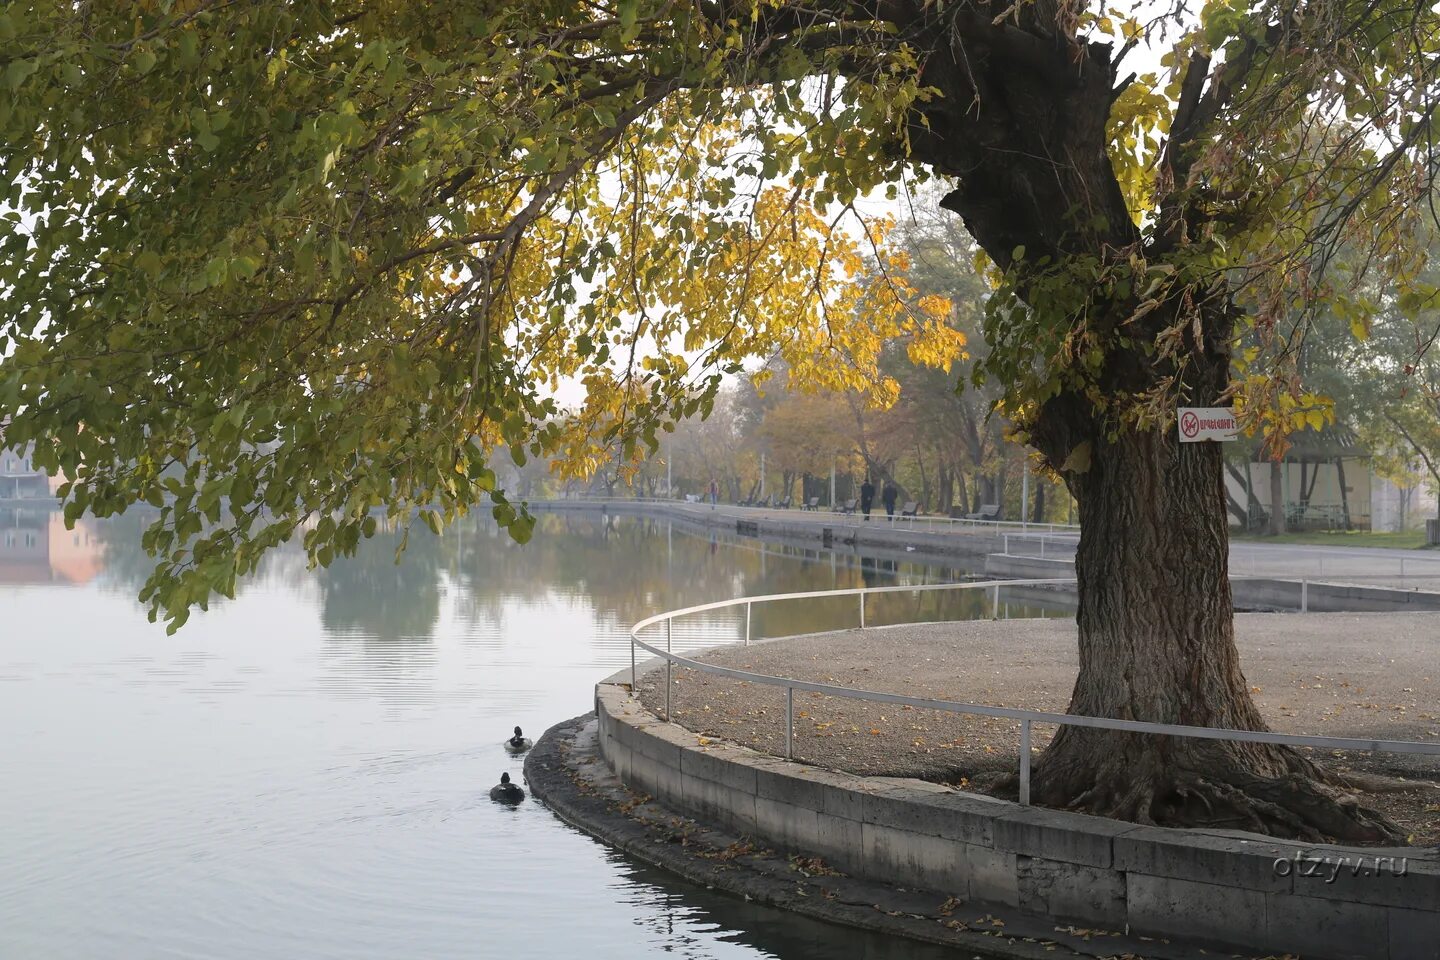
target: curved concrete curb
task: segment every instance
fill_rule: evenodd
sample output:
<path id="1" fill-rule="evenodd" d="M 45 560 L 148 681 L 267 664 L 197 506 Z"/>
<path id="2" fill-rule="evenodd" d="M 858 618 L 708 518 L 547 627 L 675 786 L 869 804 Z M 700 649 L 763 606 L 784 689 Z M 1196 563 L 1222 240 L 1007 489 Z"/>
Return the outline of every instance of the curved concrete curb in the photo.
<path id="1" fill-rule="evenodd" d="M 828 863 L 858 878 L 950 893 L 959 901 L 973 901 L 1104 930 L 1122 930 L 1181 943 L 1245 952 L 1301 954 L 1309 960 L 1440 960 L 1440 853 L 1423 850 L 1305 846 L 1239 831 L 1195 831 L 1155 828 L 1009 803 L 921 781 L 863 777 L 787 762 L 727 743 L 707 740 L 657 718 L 629 695 L 627 670 L 596 686 L 599 750 L 621 782 L 705 823 Z"/>
<path id="2" fill-rule="evenodd" d="M 755 848 L 743 837 L 678 816 L 674 811 L 624 787 L 599 756 L 594 714 L 552 726 L 536 743 L 524 762 L 525 778 L 533 794 L 564 821 L 639 860 L 670 871 L 693 883 L 816 919 L 888 935 L 964 949 L 963 956 L 1001 960 L 1051 960 L 1068 957 L 1095 958 L 1121 955 L 1199 960 L 1194 951 L 1151 952 L 1144 940 L 1089 931 L 1071 934 L 1055 930 L 1051 919 L 986 912 L 982 906 L 950 903 L 944 895 L 898 888 L 823 871 L 823 865 L 810 863 L 805 873 L 785 855 Z"/>

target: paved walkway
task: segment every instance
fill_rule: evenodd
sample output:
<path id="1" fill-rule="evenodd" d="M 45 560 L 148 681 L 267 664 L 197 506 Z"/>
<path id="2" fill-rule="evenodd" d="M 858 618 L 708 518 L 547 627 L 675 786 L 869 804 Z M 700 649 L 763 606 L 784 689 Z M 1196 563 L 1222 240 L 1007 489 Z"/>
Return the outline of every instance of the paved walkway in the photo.
<path id="1" fill-rule="evenodd" d="M 1378 739 L 1440 741 L 1440 616 L 1408 614 L 1238 614 L 1237 639 L 1255 698 L 1271 727 L 1281 732 Z M 1065 711 L 1077 668 L 1075 626 L 1068 620 L 1003 620 L 916 625 L 803 636 L 714 652 L 703 659 L 756 672 L 885 692 L 1059 712 Z M 796 693 L 795 758 L 862 774 L 911 776 L 954 784 L 1015 768 L 1019 725 L 1008 721 Z M 672 695 L 676 721 L 704 736 L 723 738 L 776 754 L 784 751 L 784 695 L 782 689 L 682 670 L 676 672 Z M 1440 842 L 1440 791 L 1420 790 L 1368 798 L 1429 842 Z M 1359 753 L 1331 758 L 1333 764 L 1440 782 L 1440 759 L 1415 755 L 1376 757 Z M 657 713 L 663 702 L 663 672 L 653 670 L 641 683 L 641 697 Z M 1035 726 L 1036 748 L 1046 744 L 1053 730 Z"/>

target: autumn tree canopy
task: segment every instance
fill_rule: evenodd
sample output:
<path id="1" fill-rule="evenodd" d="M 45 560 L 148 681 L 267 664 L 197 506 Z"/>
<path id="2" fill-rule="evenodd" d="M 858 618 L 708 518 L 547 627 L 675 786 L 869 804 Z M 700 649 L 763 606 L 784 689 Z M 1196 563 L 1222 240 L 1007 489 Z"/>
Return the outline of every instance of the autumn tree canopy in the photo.
<path id="1" fill-rule="evenodd" d="M 487 451 L 550 457 L 582 473 L 614 443 L 635 452 L 669 419 L 707 409 L 719 377 L 749 357 L 780 354 L 795 378 L 821 387 L 894 389 L 877 371 L 883 342 L 904 335 L 915 357 L 943 366 L 960 348 L 941 299 L 917 297 L 888 242 L 893 223 L 860 215 L 866 196 L 901 198 L 914 178 L 945 177 L 944 208 L 958 214 L 988 259 L 992 283 L 979 376 L 1076 497 L 1084 530 L 1079 551 L 1081 671 L 1073 711 L 1236 727 L 1262 726 L 1233 653 L 1219 450 L 1175 442 L 1170 425 L 1176 403 L 1282 410 L 1305 395 L 1290 358 L 1315 303 L 1329 303 L 1363 333 L 1374 309 L 1357 278 L 1364 267 L 1424 301 L 1413 233 L 1431 184 L 1440 20 L 1421 0 L 1214 0 L 1113 9 L 1080 0 L 506 0 L 436 4 L 348 0 L 295 4 L 189 0 L 101 3 L 18 0 L 0 11 L 0 209 L 0 403 L 9 442 L 37 444 L 37 462 L 65 472 L 67 509 L 106 515 L 143 499 L 163 512 L 147 540 L 161 564 L 142 594 L 175 623 L 313 517 L 304 545 L 322 565 L 373 531 L 372 507 L 439 523 L 488 494 L 498 520 L 523 538 L 530 522 L 497 490 Z M 1147 821 L 1217 820 L 1305 836 L 1385 837 L 1391 831 L 1293 753 L 1213 742 L 1166 750 L 1154 739 L 1065 728 L 1035 772 L 1040 799 Z M 575 416 L 561 416 L 550 391 L 561 379 L 583 382 L 587 399 Z M 853 283 L 868 259 L 889 282 Z M 1231 349 L 1250 330 L 1259 336 L 1253 356 Z"/>

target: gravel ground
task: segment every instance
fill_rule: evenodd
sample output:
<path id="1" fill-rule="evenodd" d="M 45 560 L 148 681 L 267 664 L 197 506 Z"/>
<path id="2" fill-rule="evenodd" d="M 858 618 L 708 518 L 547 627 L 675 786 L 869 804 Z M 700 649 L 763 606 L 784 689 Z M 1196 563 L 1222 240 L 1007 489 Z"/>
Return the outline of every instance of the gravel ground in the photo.
<path id="1" fill-rule="evenodd" d="M 1244 669 L 1262 713 L 1276 731 L 1331 736 L 1440 741 L 1440 618 L 1432 614 L 1241 614 L 1235 620 Z M 763 673 L 892 693 L 1058 712 L 1064 712 L 1077 670 L 1075 627 L 1070 620 L 999 620 L 917 625 L 801 636 L 707 653 L 701 659 Z M 958 786 L 1017 767 L 1019 732 L 1015 722 L 796 692 L 794 746 L 796 759 L 861 774 L 917 777 Z M 672 694 L 676 722 L 702 735 L 722 738 L 775 754 L 784 752 L 784 694 L 782 689 L 678 669 Z M 1343 752 L 1330 759 L 1333 765 L 1430 782 L 1411 791 L 1368 795 L 1363 801 L 1390 814 L 1424 844 L 1440 840 L 1440 758 Z M 659 713 L 663 708 L 663 671 L 653 671 L 639 683 L 642 701 Z M 1036 725 L 1033 734 L 1037 750 L 1049 742 L 1054 727 Z"/>

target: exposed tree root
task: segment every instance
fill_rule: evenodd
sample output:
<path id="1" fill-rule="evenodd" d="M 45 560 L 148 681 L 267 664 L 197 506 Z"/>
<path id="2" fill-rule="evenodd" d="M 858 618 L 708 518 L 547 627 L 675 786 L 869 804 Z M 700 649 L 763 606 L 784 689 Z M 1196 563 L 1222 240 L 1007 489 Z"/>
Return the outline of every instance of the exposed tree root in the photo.
<path id="1" fill-rule="evenodd" d="M 1355 777 L 1328 773 L 1291 749 L 1274 746 L 1206 741 L 1184 744 L 1131 737 L 1060 737 L 1036 763 L 1033 798 L 1044 805 L 1138 823 L 1164 826 L 1238 829 L 1304 841 L 1404 845 L 1405 832 L 1384 814 L 1364 806 L 1350 790 Z"/>
<path id="2" fill-rule="evenodd" d="M 1414 790 L 1440 790 L 1440 784 L 1425 779 L 1409 779 L 1350 770 L 1350 771 L 1331 771 L 1327 775 L 1330 782 L 1341 788 L 1372 793 L 1402 793 Z"/>

